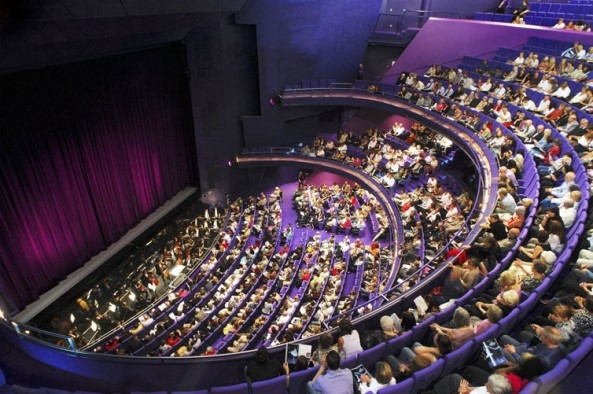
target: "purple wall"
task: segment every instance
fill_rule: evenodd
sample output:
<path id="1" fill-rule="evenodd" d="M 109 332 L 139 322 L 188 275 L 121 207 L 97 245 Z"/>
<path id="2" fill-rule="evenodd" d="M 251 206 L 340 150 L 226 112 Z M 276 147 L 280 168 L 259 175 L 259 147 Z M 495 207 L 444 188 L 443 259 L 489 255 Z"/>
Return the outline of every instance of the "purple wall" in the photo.
<path id="1" fill-rule="evenodd" d="M 471 20 L 455 20 L 436 18 L 431 18 L 406 49 L 393 67 L 386 75 L 382 82 L 394 83 L 398 75 L 403 71 L 417 72 L 426 70 L 432 64 L 458 64 L 464 55 L 471 56 L 487 56 L 501 47 L 517 47 L 525 44 L 529 37 L 533 36 L 571 42 L 577 41 L 585 43 L 587 47 L 593 43 L 593 34 L 564 30 L 558 30 L 545 27 L 526 25 L 513 25 L 506 23 L 475 21 Z"/>
<path id="2" fill-rule="evenodd" d="M 319 116 L 333 109 L 329 108 L 303 109 L 297 108 L 288 110 L 271 107 L 268 103 L 269 98 L 278 93 L 288 84 L 300 83 L 302 79 L 334 79 L 340 81 L 353 81 L 358 64 L 363 60 L 369 37 L 374 27 L 382 0 L 337 0 L 315 1 L 291 0 L 282 1 L 272 0 L 253 0 L 248 2 L 236 16 L 237 24 L 256 24 L 257 30 L 261 116 L 243 118 L 245 145 L 263 145 L 288 143 L 300 139 L 309 139 L 324 127 L 337 127 L 337 118 Z"/>

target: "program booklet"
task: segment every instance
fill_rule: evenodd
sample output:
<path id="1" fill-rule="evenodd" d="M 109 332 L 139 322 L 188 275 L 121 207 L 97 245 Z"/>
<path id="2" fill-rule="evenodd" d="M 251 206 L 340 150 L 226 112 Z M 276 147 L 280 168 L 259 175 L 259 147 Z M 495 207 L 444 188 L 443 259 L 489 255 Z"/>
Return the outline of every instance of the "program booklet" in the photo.
<path id="1" fill-rule="evenodd" d="M 355 378 L 360 385 L 362 383 L 361 378 L 362 375 L 367 375 L 370 377 L 372 376 L 369 372 L 364 365 L 361 364 L 351 369 L 352 372 Z"/>
<path id="2" fill-rule="evenodd" d="M 427 314 L 426 313 L 426 312 L 428 308 L 428 304 L 427 306 L 426 302 L 422 296 L 418 296 L 413 300 L 417 308 L 421 315 Z"/>
<path id="3" fill-rule="evenodd" d="M 501 348 L 496 339 L 488 339 L 482 343 L 482 353 L 488 364 L 490 368 L 495 368 L 507 362 L 505 355 L 502 348 Z"/>
<path id="4" fill-rule="evenodd" d="M 305 356 L 309 361 L 312 354 L 312 346 L 305 344 L 287 344 L 285 351 L 285 361 L 290 365 L 296 364 L 296 361 L 299 356 Z"/>

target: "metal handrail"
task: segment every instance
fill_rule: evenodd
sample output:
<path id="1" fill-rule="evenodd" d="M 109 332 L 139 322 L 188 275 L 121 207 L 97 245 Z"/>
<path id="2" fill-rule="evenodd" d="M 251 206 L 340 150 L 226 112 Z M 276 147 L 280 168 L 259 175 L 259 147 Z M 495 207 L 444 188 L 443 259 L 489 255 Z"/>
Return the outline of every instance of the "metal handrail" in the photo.
<path id="1" fill-rule="evenodd" d="M 379 13 L 374 27 L 373 32 L 378 33 L 385 33 L 390 31 L 381 30 L 377 30 L 381 19 L 392 18 L 394 23 L 389 25 L 392 27 L 396 27 L 394 33 L 398 33 L 406 28 L 412 26 L 404 26 L 404 20 L 412 14 L 416 14 L 417 16 L 415 27 L 420 28 L 423 26 L 430 17 L 442 17 L 454 19 L 461 19 L 461 14 L 458 12 L 436 11 L 431 10 L 409 9 L 402 9 L 403 13 Z"/>

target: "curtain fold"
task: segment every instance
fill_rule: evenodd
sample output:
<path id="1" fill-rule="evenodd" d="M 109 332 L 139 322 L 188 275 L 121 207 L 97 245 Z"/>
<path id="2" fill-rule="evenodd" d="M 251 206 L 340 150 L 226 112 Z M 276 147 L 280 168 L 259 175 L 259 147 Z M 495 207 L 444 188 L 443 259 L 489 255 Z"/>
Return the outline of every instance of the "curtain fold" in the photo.
<path id="1" fill-rule="evenodd" d="M 189 92 L 180 52 L 174 48 L 160 48 L 153 50 L 42 70 L 0 76 L 0 285 L 4 294 L 17 309 L 25 306 L 92 257 L 118 239 L 141 220 L 185 187 L 197 184 Z"/>

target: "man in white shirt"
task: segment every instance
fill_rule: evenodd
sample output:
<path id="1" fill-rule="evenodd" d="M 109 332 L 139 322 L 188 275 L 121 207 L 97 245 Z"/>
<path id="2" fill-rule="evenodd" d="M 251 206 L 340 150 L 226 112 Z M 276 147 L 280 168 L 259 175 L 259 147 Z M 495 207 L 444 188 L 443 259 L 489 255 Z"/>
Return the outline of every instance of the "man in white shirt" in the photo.
<path id="1" fill-rule="evenodd" d="M 458 374 L 452 374 L 444 377 L 435 384 L 433 391 L 437 393 L 452 393 L 454 392 L 474 394 L 512 394 L 512 387 L 510 381 L 503 375 L 495 373 L 489 376 L 486 385 L 477 387 L 470 386 L 469 382 L 460 375 Z"/>
<path id="2" fill-rule="evenodd" d="M 588 87 L 586 87 L 586 86 L 582 88 L 582 90 L 572 97 L 569 101 L 570 104 L 574 104 L 579 103 L 587 97 Z"/>
<path id="3" fill-rule="evenodd" d="M 453 85 L 451 84 L 449 84 L 447 88 L 444 92 L 443 96 L 447 98 L 449 98 L 454 92 Z"/>
<path id="4" fill-rule="evenodd" d="M 537 130 L 535 126 L 533 125 L 533 121 L 530 119 L 526 119 L 528 120 L 525 120 L 521 129 L 516 132 L 517 137 L 518 137 L 523 140 L 530 138 L 535 134 Z"/>
<path id="5" fill-rule="evenodd" d="M 494 92 L 495 96 L 498 98 L 503 98 L 506 92 L 506 88 L 505 88 L 503 83 L 500 83 Z"/>
<path id="6" fill-rule="evenodd" d="M 551 89 L 551 85 L 550 83 L 549 76 L 546 74 L 544 74 L 540 82 L 538 83 L 537 90 L 541 91 L 545 93 L 549 93 Z"/>
<path id="7" fill-rule="evenodd" d="M 387 188 L 390 189 L 394 186 L 395 182 L 395 180 L 391 172 L 389 172 L 381 179 L 381 183 Z"/>
<path id="8" fill-rule="evenodd" d="M 480 91 L 485 92 L 489 92 L 492 88 L 492 83 L 491 78 L 489 78 L 481 85 L 480 90 Z"/>
<path id="9" fill-rule="evenodd" d="M 524 53 L 525 52 L 520 52 L 518 56 L 512 63 L 513 65 L 518 66 L 523 66 L 524 62 L 525 62 Z"/>
<path id="10" fill-rule="evenodd" d="M 550 27 L 552 28 L 557 29 L 564 29 L 566 25 L 565 26 L 564 20 L 563 18 L 559 18 L 559 19 L 554 26 Z"/>
<path id="11" fill-rule="evenodd" d="M 535 105 L 535 104 L 529 97 L 525 96 L 522 100 L 522 108 L 524 108 L 526 110 L 531 112 L 536 110 L 537 108 Z"/>
<path id="12" fill-rule="evenodd" d="M 505 188 L 500 188 L 498 191 L 498 202 L 497 207 L 495 211 L 497 213 L 507 213 L 512 215 L 515 211 L 516 203 L 513 197 L 508 192 Z"/>
<path id="13" fill-rule="evenodd" d="M 545 114 L 549 111 L 551 103 L 550 96 L 551 95 L 545 95 L 543 99 L 540 102 L 535 110 L 535 112 L 539 113 L 540 114 Z"/>
<path id="14" fill-rule="evenodd" d="M 567 82 L 563 82 L 561 86 L 554 92 L 550 95 L 561 99 L 565 99 L 569 97 L 571 93 L 570 87 L 569 86 Z"/>
<path id="15" fill-rule="evenodd" d="M 571 199 L 564 199 L 563 203 L 559 209 L 559 215 L 562 219 L 566 229 L 570 228 L 575 222 L 577 213 L 574 207 L 574 201 Z"/>

